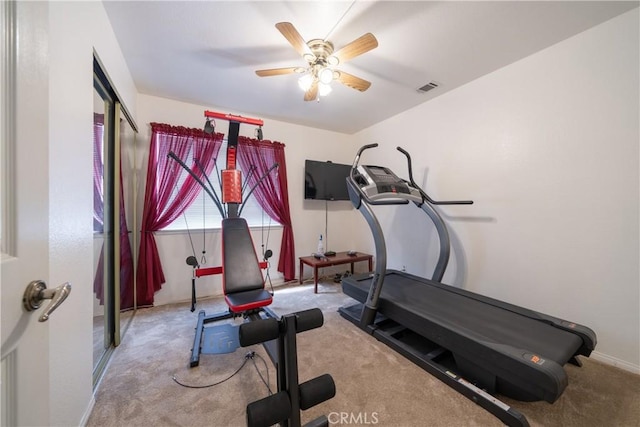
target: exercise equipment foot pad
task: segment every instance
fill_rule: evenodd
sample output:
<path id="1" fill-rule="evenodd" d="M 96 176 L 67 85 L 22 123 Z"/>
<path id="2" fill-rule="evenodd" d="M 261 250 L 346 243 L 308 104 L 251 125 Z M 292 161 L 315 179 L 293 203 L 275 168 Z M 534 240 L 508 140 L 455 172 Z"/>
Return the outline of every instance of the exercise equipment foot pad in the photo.
<path id="1" fill-rule="evenodd" d="M 204 328 L 202 341 L 201 352 L 203 354 L 221 354 L 232 353 L 240 347 L 239 338 L 239 325 L 227 324 L 220 325 L 210 326 Z"/>

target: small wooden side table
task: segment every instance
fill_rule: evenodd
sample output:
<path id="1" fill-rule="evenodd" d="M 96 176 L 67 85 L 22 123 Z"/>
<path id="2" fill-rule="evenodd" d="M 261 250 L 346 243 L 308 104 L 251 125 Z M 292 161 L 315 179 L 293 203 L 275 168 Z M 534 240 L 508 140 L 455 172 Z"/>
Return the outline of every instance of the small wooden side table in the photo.
<path id="1" fill-rule="evenodd" d="M 352 275 L 354 271 L 354 263 L 361 261 L 368 261 L 368 271 L 372 271 L 373 268 L 372 263 L 372 255 L 360 252 L 356 252 L 354 255 L 350 255 L 346 252 L 339 252 L 332 256 L 322 256 L 320 259 L 313 256 L 300 257 L 299 282 L 301 285 L 303 281 L 303 266 L 306 264 L 314 269 L 314 293 L 317 293 L 318 281 L 318 268 L 346 264 L 350 264 Z"/>

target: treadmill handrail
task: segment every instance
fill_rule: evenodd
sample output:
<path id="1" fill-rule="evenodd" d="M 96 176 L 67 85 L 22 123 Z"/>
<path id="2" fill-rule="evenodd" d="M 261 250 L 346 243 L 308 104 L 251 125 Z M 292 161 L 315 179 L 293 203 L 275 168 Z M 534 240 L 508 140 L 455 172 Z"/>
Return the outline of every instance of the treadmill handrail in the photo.
<path id="1" fill-rule="evenodd" d="M 463 204 L 467 205 L 475 203 L 471 200 L 445 201 L 436 201 L 430 198 L 426 192 L 420 187 L 416 184 L 413 178 L 412 167 L 412 161 L 409 153 L 398 145 L 397 150 L 404 154 L 407 158 L 408 163 L 408 167 L 409 183 L 420 192 L 424 199 L 428 202 L 433 205 L 459 205 Z"/>
<path id="2" fill-rule="evenodd" d="M 346 180 L 350 199 L 355 208 L 361 211 L 370 227 L 375 240 L 377 262 L 375 274 L 362 317 L 363 325 L 373 322 L 378 305 L 378 300 L 383 283 L 386 269 L 386 248 L 382 231 L 375 215 L 369 206 L 376 205 L 393 205 L 408 204 L 410 199 L 402 199 L 402 194 L 397 194 L 397 198 L 389 200 L 372 200 L 356 180 L 356 173 L 361 155 L 364 150 L 377 147 L 377 143 L 361 146 L 356 155 L 350 173 Z M 430 198 L 415 182 L 413 178 L 411 157 L 408 152 L 400 147 L 396 148 L 407 157 L 409 176 L 409 181 L 401 180 L 407 185 L 418 192 L 420 199 L 411 199 L 415 204 L 429 216 L 436 228 L 440 243 L 440 249 L 437 263 L 431 279 L 439 282 L 442 280 L 447 267 L 450 255 L 450 240 L 446 225 L 443 220 L 433 206 L 433 204 L 472 204 L 472 201 L 437 202 Z"/>
<path id="3" fill-rule="evenodd" d="M 373 144 L 368 144 L 361 147 L 358 151 L 356 155 L 352 164 L 352 166 L 349 177 L 355 180 L 354 176 L 354 172 L 357 168 L 359 161 L 361 155 L 364 150 L 372 148 L 378 147 L 378 143 L 371 143 Z"/>
<path id="4" fill-rule="evenodd" d="M 462 204 L 467 205 L 473 204 L 472 200 L 460 201 L 436 201 L 430 198 L 422 188 L 415 183 L 413 176 L 412 160 L 409 153 L 398 145 L 397 150 L 406 155 L 409 179 L 408 183 L 413 187 L 418 190 L 423 200 L 422 204 L 415 203 L 420 208 L 430 217 L 436 229 L 439 239 L 440 245 L 440 249 L 437 263 L 431 279 L 441 283 L 448 264 L 451 248 L 449 234 L 445 223 L 433 205 L 458 205 Z"/>

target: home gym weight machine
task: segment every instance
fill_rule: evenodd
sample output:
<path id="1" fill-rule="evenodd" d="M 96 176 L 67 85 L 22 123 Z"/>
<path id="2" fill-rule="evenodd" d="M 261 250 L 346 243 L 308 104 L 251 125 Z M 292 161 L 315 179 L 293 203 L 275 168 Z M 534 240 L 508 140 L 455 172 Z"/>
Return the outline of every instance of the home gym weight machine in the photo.
<path id="1" fill-rule="evenodd" d="M 239 347 L 262 343 L 277 370 L 277 393 L 247 405 L 247 422 L 250 427 L 269 426 L 278 423 L 282 426 L 297 427 L 301 425 L 300 410 L 310 408 L 333 397 L 335 393 L 335 383 L 329 374 L 322 375 L 302 384 L 298 383 L 296 334 L 322 326 L 323 316 L 319 308 L 286 315 L 280 317 L 268 307 L 272 301 L 272 294 L 267 291 L 261 269 L 266 267 L 266 261 L 259 264 L 247 222 L 240 215 L 246 202 L 243 198 L 242 173 L 236 166 L 239 130 L 241 122 L 257 126 L 258 139 L 262 139 L 262 120 L 210 111 L 205 111 L 206 123 L 204 132 L 213 133 L 214 129 L 210 122 L 211 118 L 229 121 L 229 131 L 227 136 L 226 167 L 220 174 L 221 197 L 219 197 L 206 173 L 197 159 L 193 160 L 200 173 L 196 173 L 171 151 L 168 155 L 190 174 L 214 202 L 222 217 L 222 266 L 200 269 L 195 256 L 187 257 L 187 264 L 194 266 L 194 276 L 192 280 L 192 312 L 195 308 L 195 278 L 213 274 L 221 274 L 225 301 L 228 307 L 228 311 L 207 315 L 202 309 L 199 313 L 189 367 L 198 366 L 201 353 L 230 353 Z M 217 327 L 205 327 L 209 323 L 240 317 L 248 321 L 239 326 L 224 324 Z M 327 416 L 322 416 L 306 424 L 313 427 L 328 426 Z M 247 198 L 278 165 L 274 164 L 250 189 Z"/>
<path id="2" fill-rule="evenodd" d="M 519 400 L 555 402 L 569 383 L 562 365 L 570 363 L 580 366 L 578 355 L 589 356 L 596 344 L 596 334 L 587 327 L 441 283 L 449 259 L 450 243 L 447 227 L 433 205 L 446 204 L 471 204 L 471 201 L 438 202 L 432 199 L 414 182 L 410 154 L 402 148 L 396 147 L 407 159 L 409 180 L 401 179 L 385 166 L 358 165 L 362 152 L 379 144 L 369 144 L 360 148 L 355 157 L 347 184 L 351 202 L 364 216 L 372 232 L 376 249 L 376 268 L 374 273 L 344 278 L 341 284 L 344 292 L 359 303 L 338 309 L 342 316 L 403 355 L 510 426 L 529 426 L 525 416 L 493 395 L 500 394 Z M 410 203 L 423 210 L 434 223 L 440 242 L 440 252 L 433 276 L 429 279 L 394 270 L 386 270 L 386 245 L 383 231 L 371 207 L 377 205 L 405 205 Z"/>

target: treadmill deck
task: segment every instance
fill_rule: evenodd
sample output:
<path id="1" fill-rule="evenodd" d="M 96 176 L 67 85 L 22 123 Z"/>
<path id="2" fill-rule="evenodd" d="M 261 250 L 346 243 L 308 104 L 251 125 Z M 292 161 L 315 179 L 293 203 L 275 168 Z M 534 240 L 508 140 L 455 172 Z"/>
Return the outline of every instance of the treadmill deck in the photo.
<path id="1" fill-rule="evenodd" d="M 504 390 L 497 391 L 521 400 L 546 400 L 552 403 L 562 393 L 567 383 L 566 374 L 562 366 L 575 356 L 583 345 L 582 339 L 573 333 L 556 327 L 535 316 L 544 316 L 535 312 L 402 272 L 387 271 L 380 295 L 378 312 L 419 335 L 451 351 L 464 371 L 473 373 L 490 384 L 485 388 L 496 390 L 502 382 Z M 362 303 L 366 301 L 371 281 L 371 276 L 350 276 L 343 280 L 343 289 L 346 294 Z M 518 390 L 525 390 L 526 398 L 507 392 L 514 386 Z"/>

